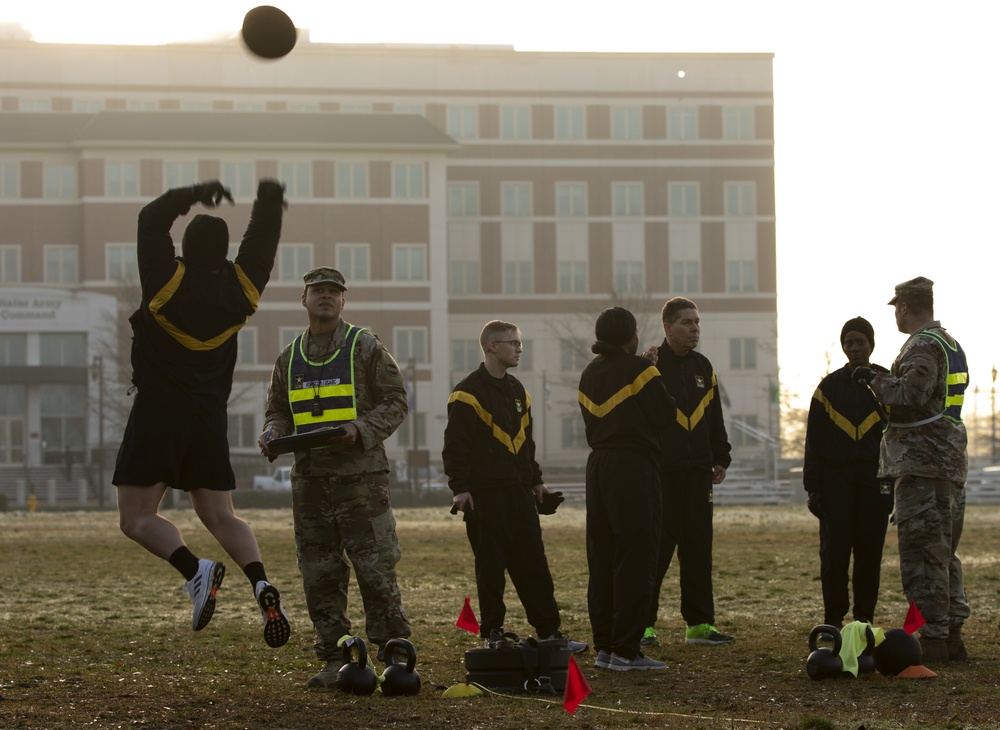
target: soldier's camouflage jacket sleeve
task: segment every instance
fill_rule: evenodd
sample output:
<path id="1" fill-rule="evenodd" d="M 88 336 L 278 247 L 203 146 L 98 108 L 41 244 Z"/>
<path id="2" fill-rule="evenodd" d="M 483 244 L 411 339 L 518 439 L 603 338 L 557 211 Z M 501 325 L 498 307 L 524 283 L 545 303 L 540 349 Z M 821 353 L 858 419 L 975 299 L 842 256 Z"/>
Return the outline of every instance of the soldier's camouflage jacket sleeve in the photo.
<path id="1" fill-rule="evenodd" d="M 355 353 L 355 372 L 364 372 L 364 379 L 355 384 L 358 402 L 358 417 L 356 421 L 363 450 L 367 451 L 388 438 L 402 423 L 408 413 L 408 399 L 402 374 L 397 363 L 375 334 L 364 332 L 359 335 Z"/>
<path id="2" fill-rule="evenodd" d="M 264 431 L 273 428 L 274 432 L 273 437 L 287 436 L 294 434 L 294 424 L 288 397 L 287 376 L 287 371 L 291 354 L 290 344 L 279 355 L 273 369 L 266 397 Z"/>
<path id="3" fill-rule="evenodd" d="M 872 382 L 872 388 L 883 404 L 893 406 L 908 406 L 917 407 L 926 405 L 935 396 L 942 371 L 946 367 L 945 356 L 941 347 L 928 337 L 920 337 L 910 344 L 898 358 L 891 374 L 877 373 Z"/>

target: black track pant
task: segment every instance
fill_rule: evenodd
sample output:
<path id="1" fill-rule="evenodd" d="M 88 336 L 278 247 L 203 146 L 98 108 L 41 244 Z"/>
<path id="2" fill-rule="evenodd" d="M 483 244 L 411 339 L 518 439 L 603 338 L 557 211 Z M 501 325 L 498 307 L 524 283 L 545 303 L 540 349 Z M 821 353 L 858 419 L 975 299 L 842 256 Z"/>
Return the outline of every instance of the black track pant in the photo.
<path id="1" fill-rule="evenodd" d="M 660 590 L 676 549 L 680 570 L 681 614 L 687 625 L 714 624 L 714 603 L 712 579 L 713 511 L 711 471 L 689 470 L 660 472 L 663 499 L 662 518 L 662 539 L 657 562 L 653 596 L 646 617 L 645 626 L 654 626 L 657 618 Z"/>
<path id="2" fill-rule="evenodd" d="M 661 494 L 655 466 L 651 459 L 636 452 L 613 450 L 599 450 L 591 453 L 586 467 L 586 536 L 589 571 L 588 606 L 595 648 L 616 653 L 630 659 L 637 655 L 652 594 L 660 535 Z"/>
<path id="3" fill-rule="evenodd" d="M 825 623 L 839 626 L 850 608 L 848 582 L 852 552 L 854 561 L 851 576 L 854 594 L 853 615 L 854 620 L 873 621 L 879 591 L 882 556 L 888 518 L 892 503 L 891 494 L 882 494 L 877 480 L 847 480 L 834 484 L 831 477 L 826 480 L 829 486 L 822 490 L 823 516 L 819 524 L 821 573 Z"/>

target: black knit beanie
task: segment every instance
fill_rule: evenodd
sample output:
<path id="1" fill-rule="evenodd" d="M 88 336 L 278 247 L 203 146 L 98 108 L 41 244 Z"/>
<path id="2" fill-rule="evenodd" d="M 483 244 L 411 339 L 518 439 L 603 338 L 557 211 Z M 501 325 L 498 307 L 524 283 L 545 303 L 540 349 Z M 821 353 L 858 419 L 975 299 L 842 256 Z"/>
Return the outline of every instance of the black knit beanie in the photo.
<path id="1" fill-rule="evenodd" d="M 195 268 L 213 270 L 220 268 L 227 257 L 229 242 L 229 233 L 226 221 L 221 218 L 205 214 L 198 214 L 191 221 L 185 231 L 182 241 L 182 255 L 186 264 Z"/>
<path id="2" fill-rule="evenodd" d="M 846 322 L 841 330 L 840 340 L 842 347 L 846 336 L 850 331 L 858 332 L 866 336 L 872 349 L 875 347 L 874 332 L 872 325 L 867 320 L 862 317 L 858 316 Z"/>

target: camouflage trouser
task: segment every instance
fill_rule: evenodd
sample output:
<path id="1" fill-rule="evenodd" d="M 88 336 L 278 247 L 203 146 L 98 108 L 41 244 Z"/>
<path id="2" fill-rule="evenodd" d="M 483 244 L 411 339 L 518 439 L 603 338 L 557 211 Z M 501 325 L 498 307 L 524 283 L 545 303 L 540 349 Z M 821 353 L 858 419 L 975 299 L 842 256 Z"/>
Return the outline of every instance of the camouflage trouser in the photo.
<path id="1" fill-rule="evenodd" d="M 410 637 L 411 628 L 402 606 L 395 567 L 401 555 L 395 530 L 396 524 L 389 502 L 388 476 L 383 474 L 363 474 L 340 477 L 299 477 L 292 479 L 294 530 L 299 568 L 302 575 L 308 611 L 319 636 L 315 646 L 318 657 L 325 661 L 343 656 L 343 650 L 336 645 L 339 638 L 351 632 L 351 623 L 347 615 L 347 597 L 351 566 L 354 568 L 366 615 L 366 633 L 369 645 L 382 644 L 392 638 Z"/>
<path id="2" fill-rule="evenodd" d="M 963 579 L 961 562 L 956 553 L 964 525 L 965 503 L 965 485 L 946 480 L 912 476 L 901 476 L 895 482 L 895 510 L 894 521 L 897 526 L 901 577 L 905 596 L 916 604 L 927 624 L 920 633 L 929 638 L 947 638 L 951 626 L 960 627 L 970 615 Z"/>

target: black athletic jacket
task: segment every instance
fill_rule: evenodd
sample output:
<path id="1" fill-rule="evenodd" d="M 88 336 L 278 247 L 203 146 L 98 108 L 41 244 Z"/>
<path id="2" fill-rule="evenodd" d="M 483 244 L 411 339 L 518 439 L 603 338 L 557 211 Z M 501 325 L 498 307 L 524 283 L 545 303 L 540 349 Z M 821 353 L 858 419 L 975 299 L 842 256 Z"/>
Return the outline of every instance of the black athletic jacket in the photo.
<path id="1" fill-rule="evenodd" d="M 133 329 L 132 363 L 134 384 L 148 394 L 176 405 L 226 405 L 230 393 L 237 352 L 237 332 L 257 309 L 258 299 L 269 279 L 279 241 L 283 211 L 281 201 L 255 201 L 249 223 L 234 262 L 226 261 L 221 271 L 213 272 L 187 267 L 181 257 L 176 257 L 170 230 L 176 218 L 187 213 L 196 200 L 192 187 L 173 189 L 146 205 L 138 216 L 137 256 L 143 303 L 129 319 Z"/>
<path id="2" fill-rule="evenodd" d="M 662 433 L 675 422 L 675 408 L 673 399 L 666 391 L 657 369 L 647 359 L 620 351 L 610 356 L 598 356 L 587 365 L 582 374 L 579 386 L 578 397 L 585 425 L 588 444 L 593 450 L 612 449 L 639 452 L 651 457 L 656 464 L 660 465 Z"/>
<path id="3" fill-rule="evenodd" d="M 840 474 L 849 479 L 853 475 L 869 480 L 877 474 L 884 416 L 870 389 L 853 382 L 849 369 L 846 365 L 823 378 L 813 395 L 808 415 L 803 470 L 803 481 L 806 491 L 818 491 L 832 474 Z M 878 372 L 889 372 L 883 367 L 872 364 L 870 368 Z"/>
<path id="4" fill-rule="evenodd" d="M 543 482 L 540 468 L 535 459 L 535 445 L 533 440 L 530 398 L 521 383 L 509 373 L 502 378 L 494 378 L 481 363 L 479 368 L 459 383 L 452 392 L 447 407 L 448 419 L 444 436 L 443 463 L 452 493 L 474 492 L 486 489 L 532 487 Z"/>
<path id="5" fill-rule="evenodd" d="M 657 366 L 667 391 L 676 402 L 676 418 L 674 424 L 666 433 L 664 441 L 662 471 L 677 471 L 691 469 L 711 471 L 716 464 L 727 469 L 731 462 L 731 448 L 724 423 L 717 379 L 712 365 L 705 356 L 694 350 L 681 357 L 673 353 L 665 339 L 659 347 Z"/>

